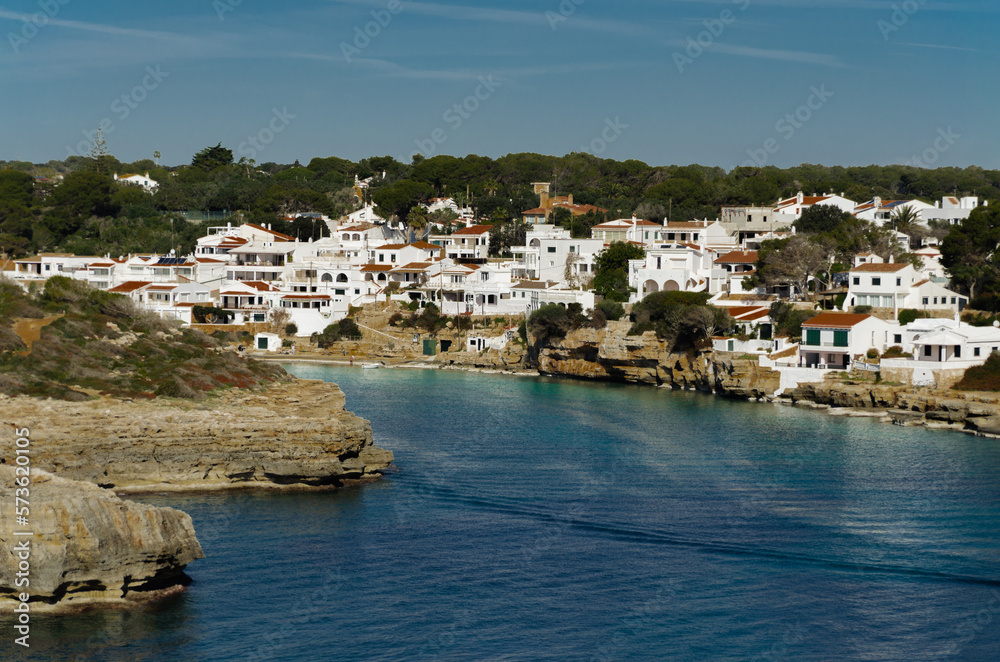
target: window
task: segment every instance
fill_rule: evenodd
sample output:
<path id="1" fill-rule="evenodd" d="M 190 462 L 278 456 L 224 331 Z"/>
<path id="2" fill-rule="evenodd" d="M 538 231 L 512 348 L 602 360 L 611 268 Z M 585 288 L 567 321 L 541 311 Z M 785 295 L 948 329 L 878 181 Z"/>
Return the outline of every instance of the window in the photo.
<path id="1" fill-rule="evenodd" d="M 961 347 L 960 345 L 956 345 L 954 354 L 956 358 L 960 358 L 961 356 Z"/>
<path id="2" fill-rule="evenodd" d="M 820 337 L 820 330 L 816 329 L 807 329 L 806 332 L 806 345 L 814 346 L 818 346 L 821 344 Z"/>
<path id="3" fill-rule="evenodd" d="M 572 253 L 576 252 L 576 247 L 574 246 L 570 246 L 569 248 L 569 252 Z"/>
<path id="4" fill-rule="evenodd" d="M 929 345 L 925 345 L 924 348 L 924 356 L 930 357 L 932 354 L 932 347 Z"/>
<path id="5" fill-rule="evenodd" d="M 395 262 L 396 260 L 396 255 L 394 254 L 390 254 L 390 262 Z"/>
<path id="6" fill-rule="evenodd" d="M 902 342 L 902 335 L 900 334 L 894 334 L 893 338 L 893 342 L 897 344 L 901 344 Z"/>
<path id="7" fill-rule="evenodd" d="M 980 349 L 979 347 L 975 347 L 974 350 L 974 356 L 979 357 L 980 355 Z"/>
<path id="8" fill-rule="evenodd" d="M 934 297 L 933 300 L 933 302 L 935 305 L 938 304 L 938 297 Z"/>
<path id="9" fill-rule="evenodd" d="M 929 298 L 927 297 L 923 297 L 922 300 L 922 305 L 928 305 L 929 301 Z"/>
<path id="10" fill-rule="evenodd" d="M 849 347 L 848 338 L 848 330 L 834 330 L 834 347 Z"/>
<path id="11" fill-rule="evenodd" d="M 958 302 L 957 301 L 956 297 L 951 297 L 951 304 L 954 305 Z"/>
<path id="12" fill-rule="evenodd" d="M 872 280 L 872 286 L 880 286 L 881 284 L 881 278 L 879 277 L 873 277 Z"/>
<path id="13" fill-rule="evenodd" d="M 378 261 L 380 262 L 384 262 L 385 259 L 384 254 L 380 254 L 382 253 L 378 254 Z"/>
<path id="14" fill-rule="evenodd" d="M 896 281 L 896 286 L 901 286 L 901 278 L 897 278 Z"/>
<path id="15" fill-rule="evenodd" d="M 860 285 L 860 277 L 854 277 L 852 280 L 853 285 Z"/>
<path id="16" fill-rule="evenodd" d="M 342 289 L 335 289 L 335 295 L 337 295 L 342 296 L 346 294 L 346 291 Z"/>
<path id="17" fill-rule="evenodd" d="M 555 253 L 556 251 L 556 247 L 554 246 L 549 246 L 551 247 L 547 247 L 547 252 L 550 253 Z"/>

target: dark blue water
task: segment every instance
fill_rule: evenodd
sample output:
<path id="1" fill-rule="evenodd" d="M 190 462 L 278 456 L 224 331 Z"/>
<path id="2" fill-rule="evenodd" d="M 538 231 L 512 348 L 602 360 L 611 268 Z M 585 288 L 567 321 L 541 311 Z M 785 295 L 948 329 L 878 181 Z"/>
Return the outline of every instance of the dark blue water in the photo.
<path id="1" fill-rule="evenodd" d="M 293 365 L 298 376 L 336 380 L 347 394 L 348 408 L 372 421 L 377 444 L 395 451 L 399 471 L 377 484 L 330 494 L 153 495 L 142 500 L 189 511 L 208 557 L 188 567 L 194 582 L 184 595 L 145 611 L 35 619 L 30 656 L 3 644 L 3 659 L 69 660 L 999 660 L 1000 647 L 1000 442 L 796 410 L 647 388 L 435 371 L 355 370 Z"/>

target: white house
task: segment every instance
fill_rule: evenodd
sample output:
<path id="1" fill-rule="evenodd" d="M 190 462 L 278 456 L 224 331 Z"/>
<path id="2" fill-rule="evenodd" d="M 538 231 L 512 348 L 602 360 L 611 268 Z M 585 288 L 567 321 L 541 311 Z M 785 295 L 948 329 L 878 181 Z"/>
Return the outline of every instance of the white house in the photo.
<path id="1" fill-rule="evenodd" d="M 806 196 L 801 191 L 794 197 L 778 201 L 774 208 L 776 213 L 792 216 L 795 220 L 799 219 L 804 211 L 815 205 L 830 205 L 848 213 L 853 213 L 858 204 L 840 195 L 833 194 Z"/>
<path id="2" fill-rule="evenodd" d="M 652 244 L 661 241 L 661 231 L 665 228 L 661 224 L 637 218 L 633 215 L 631 219 L 619 219 L 595 225 L 591 229 L 591 237 L 596 240 L 600 240 L 606 243 L 630 241 L 641 244 Z"/>
<path id="3" fill-rule="evenodd" d="M 865 314 L 856 314 L 833 312 L 824 312 L 802 324 L 802 341 L 800 345 L 800 367 L 847 369 L 851 364 L 852 360 L 865 354 L 872 347 L 880 352 L 891 346 L 894 334 L 898 333 L 899 325 Z"/>
<path id="4" fill-rule="evenodd" d="M 532 280 L 553 281 L 569 287 L 584 285 L 593 276 L 596 256 L 605 249 L 604 239 L 591 239 L 573 238 L 568 230 L 549 224 L 541 224 L 530 228 L 525 236 L 526 246 L 511 247 L 515 260 L 511 267 L 514 278 Z"/>
<path id="5" fill-rule="evenodd" d="M 893 310 L 895 317 L 901 309 L 959 312 L 967 305 L 968 299 L 935 283 L 916 271 L 910 263 L 862 263 L 849 271 L 848 292 L 841 310 L 845 311 L 854 306 L 868 306 Z"/>
<path id="6" fill-rule="evenodd" d="M 714 260 L 712 271 L 709 291 L 714 294 L 721 292 L 734 293 L 742 293 L 747 292 L 743 286 L 744 281 L 755 273 L 755 265 L 759 254 L 755 251 L 731 251 L 721 255 Z"/>
<path id="7" fill-rule="evenodd" d="M 678 291 L 705 292 L 709 291 L 709 282 L 712 276 L 712 263 L 715 253 L 701 246 L 688 243 L 675 242 L 647 248 L 645 258 L 641 260 L 629 260 L 629 287 L 635 290 L 630 297 L 633 302 L 638 301 L 649 294 L 660 291 Z"/>
<path id="8" fill-rule="evenodd" d="M 283 342 L 278 334 L 264 332 L 266 333 L 257 333 L 254 338 L 254 349 L 270 352 L 276 352 L 280 350 Z"/>
<path id="9" fill-rule="evenodd" d="M 915 213 L 917 221 L 923 222 L 923 212 L 934 209 L 933 205 L 915 199 L 905 200 L 884 200 L 876 196 L 870 201 L 857 206 L 852 213 L 859 219 L 873 223 L 881 227 L 892 222 L 893 217 L 905 208 L 909 208 Z"/>
<path id="10" fill-rule="evenodd" d="M 959 198 L 948 196 L 943 198 L 940 202 L 936 202 L 933 208 L 922 211 L 922 220 L 925 224 L 933 220 L 945 222 L 950 225 L 955 225 L 968 218 L 972 211 L 980 206 L 979 197 L 973 196 Z M 982 206 L 988 205 L 988 201 L 983 201 Z"/>
<path id="11" fill-rule="evenodd" d="M 125 185 L 133 185 L 141 187 L 148 192 L 151 193 L 158 189 L 158 182 L 150 178 L 149 173 L 143 175 L 133 174 L 119 176 L 117 173 L 113 175 L 115 181 Z"/>
<path id="12" fill-rule="evenodd" d="M 472 225 L 459 229 L 452 234 L 436 234 L 428 237 L 429 243 L 444 249 L 444 254 L 449 258 L 457 260 L 486 260 L 489 256 L 490 234 L 493 229 L 492 225 Z"/>

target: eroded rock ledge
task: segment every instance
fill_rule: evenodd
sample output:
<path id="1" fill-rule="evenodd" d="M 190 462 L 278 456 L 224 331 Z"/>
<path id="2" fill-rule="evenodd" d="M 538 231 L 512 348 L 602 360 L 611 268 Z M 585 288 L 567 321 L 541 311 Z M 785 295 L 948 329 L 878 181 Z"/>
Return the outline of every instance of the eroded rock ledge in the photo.
<path id="1" fill-rule="evenodd" d="M 317 381 L 298 380 L 273 386 L 266 392 L 231 390 L 203 402 L 169 399 L 126 401 L 106 398 L 80 403 L 16 397 L 2 401 L 2 418 L 6 425 L 31 429 L 33 466 L 65 477 L 88 482 L 120 492 L 211 490 L 237 488 L 329 488 L 377 476 L 393 462 L 393 454 L 373 445 L 370 423 L 345 410 L 345 396 L 336 385 Z M 0 464 L 11 460 L 0 457 Z"/>
<path id="2" fill-rule="evenodd" d="M 121 500 L 112 492 L 86 482 L 69 480 L 32 468 L 30 490 L 30 527 L 17 527 L 12 516 L 0 518 L 0 613 L 12 613 L 20 593 L 30 593 L 30 612 L 66 612 L 93 606 L 125 605 L 161 597 L 182 589 L 189 581 L 184 572 L 187 563 L 205 557 L 195 535 L 190 516 L 178 510 Z M 20 560 L 14 550 L 28 540 L 29 587 L 17 587 L 16 576 Z M 0 493 L 10 495 L 9 504 L 13 505 L 15 470 L 9 466 L 0 466 Z M 13 533 L 27 528 L 34 534 L 30 537 L 18 536 Z"/>

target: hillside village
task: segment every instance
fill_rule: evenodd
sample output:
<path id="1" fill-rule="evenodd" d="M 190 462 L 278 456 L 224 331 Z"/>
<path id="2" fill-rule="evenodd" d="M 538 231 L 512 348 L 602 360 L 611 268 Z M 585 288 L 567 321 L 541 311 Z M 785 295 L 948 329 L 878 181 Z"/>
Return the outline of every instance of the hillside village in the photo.
<path id="1" fill-rule="evenodd" d="M 960 224 L 985 203 L 974 197 L 945 197 L 933 205 L 915 199 L 854 201 L 837 194 L 793 196 L 766 206 L 722 206 L 716 219 L 675 221 L 632 216 L 594 224 L 587 239 L 551 221 L 607 211 L 574 203 L 573 195 L 555 196 L 548 181 L 532 184 L 541 205 L 523 211 L 524 244 L 509 247 L 509 257 L 495 257 L 496 227 L 451 197 L 433 197 L 420 205 L 426 216 L 418 231 L 365 201 L 371 179 L 354 181 L 359 208 L 338 218 L 315 212 L 285 213 L 282 220 L 319 222 L 326 230 L 321 238 L 301 240 L 273 229 L 271 223 L 229 222 L 208 228 L 191 254 L 76 255 L 69 253 L 44 253 L 4 262 L 4 274 L 26 287 L 59 274 L 86 282 L 95 288 L 126 296 L 153 312 L 186 325 L 210 322 L 257 331 L 278 319 L 282 327 L 270 329 L 302 340 L 313 338 L 357 309 L 385 301 L 414 310 L 434 306 L 442 315 L 488 318 L 528 316 L 548 304 L 589 312 L 609 291 L 594 292 L 600 256 L 612 245 L 626 244 L 634 257 L 624 265 L 628 292 L 618 292 L 623 303 L 634 304 L 657 292 L 705 293 L 710 305 L 729 311 L 736 335 L 711 338 L 714 349 L 759 357 L 762 365 L 820 370 L 873 369 L 864 359 L 883 356 L 913 382 L 934 382 L 941 367 L 956 370 L 981 363 L 1000 346 L 1000 330 L 961 323 L 960 314 L 970 299 L 952 289 L 934 236 L 893 230 L 902 217 L 909 228 Z M 760 276 L 764 248 L 795 237 L 802 215 L 821 207 L 835 209 L 887 231 L 891 244 L 882 254 L 860 252 L 838 270 L 831 254 L 825 268 L 777 283 Z M 783 301 L 817 314 L 801 324 L 801 340 L 779 333 L 774 304 Z M 119 183 L 154 192 L 159 184 L 147 175 L 114 177 Z M 498 340 L 470 339 L 471 347 L 500 346 L 515 335 L 508 330 Z M 255 347 L 272 350 L 282 346 L 275 335 L 255 340 Z"/>

